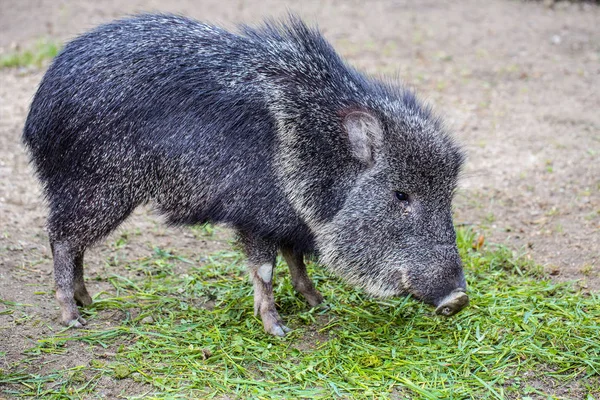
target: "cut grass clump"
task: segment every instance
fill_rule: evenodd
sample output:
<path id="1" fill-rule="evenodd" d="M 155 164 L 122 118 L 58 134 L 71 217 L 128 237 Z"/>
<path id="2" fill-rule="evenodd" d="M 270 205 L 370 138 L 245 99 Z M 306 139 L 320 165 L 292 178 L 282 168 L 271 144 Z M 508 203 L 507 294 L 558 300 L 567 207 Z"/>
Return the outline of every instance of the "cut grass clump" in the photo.
<path id="1" fill-rule="evenodd" d="M 469 285 L 471 305 L 450 320 L 434 315 L 433 309 L 409 298 L 373 299 L 311 265 L 311 273 L 331 308 L 310 310 L 292 288 L 283 264 L 278 267 L 275 290 L 281 315 L 293 331 L 283 339 L 264 334 L 260 320 L 253 316 L 252 288 L 245 275 L 242 256 L 237 252 L 221 252 L 208 257 L 207 265 L 200 267 L 170 251 L 157 250 L 153 256 L 127 265 L 141 278 L 133 280 L 120 276 L 118 269 L 110 279 L 116 294 L 100 293 L 85 314 L 94 330 L 66 330 L 38 340 L 36 345 L 27 350 L 27 358 L 0 373 L 4 394 L 50 398 L 87 397 L 105 380 L 130 380 L 144 390 L 138 396 L 146 398 L 358 398 L 476 399 L 487 398 L 597 398 L 600 388 L 600 302 L 597 294 L 579 294 L 571 286 L 544 280 L 538 267 L 515 257 L 506 249 L 473 250 L 474 235 L 461 229 L 458 240 Z M 38 360 L 84 349 L 95 355 L 89 365 L 43 373 L 36 372 Z M 187 274 L 177 275 L 173 273 L 181 263 L 188 265 Z"/>
<path id="2" fill-rule="evenodd" d="M 0 55 L 0 68 L 39 67 L 43 66 L 45 62 L 51 60 L 59 53 L 61 46 L 54 42 L 47 40 L 41 40 L 36 43 L 36 45 L 31 49 L 15 51 L 5 55 Z"/>

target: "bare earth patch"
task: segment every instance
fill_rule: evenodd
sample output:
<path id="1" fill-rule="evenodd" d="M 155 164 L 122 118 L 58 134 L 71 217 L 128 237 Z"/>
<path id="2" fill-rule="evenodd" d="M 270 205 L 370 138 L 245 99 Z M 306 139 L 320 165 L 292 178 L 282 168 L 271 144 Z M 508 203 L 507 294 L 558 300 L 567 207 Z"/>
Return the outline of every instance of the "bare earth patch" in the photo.
<path id="1" fill-rule="evenodd" d="M 467 149 L 469 160 L 456 201 L 456 224 L 470 226 L 485 237 L 486 242 L 503 243 L 534 258 L 557 280 L 576 280 L 583 290 L 600 290 L 600 7 L 590 4 L 557 3 L 552 9 L 540 3 L 503 0 L 477 1 L 372 1 L 368 6 L 358 1 L 305 2 L 251 1 L 128 1 L 99 1 L 9 0 L 0 2 L 0 55 L 30 46 L 42 37 L 62 42 L 96 25 L 129 13 L 156 10 L 179 13 L 232 27 L 236 22 L 258 22 L 265 16 L 283 16 L 288 8 L 317 23 L 341 54 L 356 66 L 371 73 L 399 77 L 433 105 Z M 0 302 L 0 370 L 19 359 L 36 340 L 61 329 L 54 300 L 50 253 L 44 228 L 45 208 L 20 140 L 27 109 L 42 75 L 43 69 L 0 69 L 0 299 L 23 304 L 21 313 L 3 314 Z M 166 228 L 149 210 L 141 209 L 107 241 L 86 254 L 86 276 L 91 294 L 113 289 L 106 279 L 111 274 L 127 275 L 121 266 L 152 253 L 154 248 L 176 248 L 178 253 L 202 264 L 202 255 L 226 248 L 230 233 L 221 229 L 213 237 L 185 229 Z M 94 358 L 112 356 L 93 353 L 81 343 L 69 343 L 62 357 L 48 356 L 48 363 L 30 367 L 37 372 L 88 364 Z M 104 396 L 143 394 L 148 388 L 131 381 L 107 381 L 98 385 Z M 92 325 L 109 323 L 121 316 L 109 316 L 104 320 L 92 320 Z M 320 334 L 316 333 L 299 347 L 307 347 Z"/>

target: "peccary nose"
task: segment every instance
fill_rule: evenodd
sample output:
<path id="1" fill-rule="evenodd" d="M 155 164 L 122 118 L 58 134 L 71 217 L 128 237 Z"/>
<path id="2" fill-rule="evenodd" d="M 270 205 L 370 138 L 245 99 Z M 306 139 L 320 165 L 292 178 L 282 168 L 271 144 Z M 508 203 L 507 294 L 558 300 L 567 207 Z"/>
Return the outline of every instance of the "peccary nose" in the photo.
<path id="1" fill-rule="evenodd" d="M 442 299 L 442 300 L 438 305 L 435 311 L 438 315 L 450 316 L 455 314 L 465 307 L 469 302 L 468 296 L 462 288 L 454 290 L 451 294 Z"/>

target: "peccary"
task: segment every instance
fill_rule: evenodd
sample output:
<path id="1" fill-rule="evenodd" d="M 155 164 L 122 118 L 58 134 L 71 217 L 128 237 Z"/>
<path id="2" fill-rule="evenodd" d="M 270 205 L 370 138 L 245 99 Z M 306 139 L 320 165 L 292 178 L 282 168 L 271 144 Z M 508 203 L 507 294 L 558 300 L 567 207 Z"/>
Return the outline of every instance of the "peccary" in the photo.
<path id="1" fill-rule="evenodd" d="M 282 336 L 288 331 L 276 310 L 271 279 L 278 250 L 289 266 L 293 285 L 313 307 L 324 300 L 307 275 L 303 256 L 313 255 L 336 275 L 376 296 L 410 295 L 436 306 L 438 314 L 451 315 L 467 305 L 468 298 L 451 215 L 451 202 L 463 160 L 462 151 L 432 112 L 421 104 L 410 90 L 367 77 L 345 63 L 318 31 L 292 16 L 283 22 L 267 22 L 259 28 L 241 26 L 238 34 L 176 15 L 139 15 L 104 25 L 69 42 L 48 69 L 33 100 L 22 136 L 44 188 L 49 208 L 48 231 L 53 255 L 57 297 L 65 325 L 80 327 L 86 323 L 76 307 L 93 302 L 84 284 L 83 259 L 85 249 L 110 233 L 139 205 L 150 202 L 171 225 L 222 223 L 235 229 L 245 250 L 254 287 L 255 313 L 260 314 L 266 332 Z"/>

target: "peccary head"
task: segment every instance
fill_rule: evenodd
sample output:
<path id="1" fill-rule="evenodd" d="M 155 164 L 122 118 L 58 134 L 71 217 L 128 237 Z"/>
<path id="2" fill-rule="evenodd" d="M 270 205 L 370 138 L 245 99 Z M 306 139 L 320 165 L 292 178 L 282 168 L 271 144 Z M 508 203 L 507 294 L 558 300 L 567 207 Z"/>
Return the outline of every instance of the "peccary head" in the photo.
<path id="1" fill-rule="evenodd" d="M 451 203 L 464 156 L 460 148 L 444 130 L 439 120 L 409 96 L 408 100 L 384 105 L 376 104 L 371 107 L 349 107 L 327 111 L 336 121 L 319 124 L 320 106 L 316 106 L 305 116 L 294 114 L 296 123 L 283 124 L 279 129 L 286 132 L 282 137 L 280 169 L 288 195 L 315 235 L 320 261 L 338 276 L 376 296 L 410 295 L 437 307 L 438 314 L 451 315 L 467 305 L 466 284 L 458 251 L 451 213 Z"/>
<path id="2" fill-rule="evenodd" d="M 340 275 L 374 295 L 382 296 L 408 294 L 438 307 L 438 314 L 451 315 L 463 308 L 468 300 L 461 262 L 456 245 L 456 238 L 451 215 L 451 202 L 464 155 L 435 119 L 425 118 L 428 113 L 416 114 L 404 109 L 395 119 L 369 111 L 352 111 L 344 114 L 342 124 L 351 154 L 365 166 L 335 216 L 318 231 L 318 242 L 322 261 Z"/>

